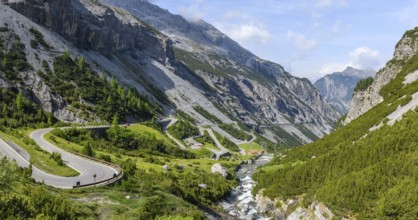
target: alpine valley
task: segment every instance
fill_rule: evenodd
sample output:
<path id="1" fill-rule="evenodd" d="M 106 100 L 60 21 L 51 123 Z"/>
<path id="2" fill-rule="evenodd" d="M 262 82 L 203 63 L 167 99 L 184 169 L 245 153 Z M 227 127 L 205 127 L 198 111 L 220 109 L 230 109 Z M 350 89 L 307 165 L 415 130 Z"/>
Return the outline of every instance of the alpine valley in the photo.
<path id="1" fill-rule="evenodd" d="M 169 12 L 146 0 L 1 0 L 0 7 L 0 153 L 5 158 L 0 158 L 0 219 L 262 219 L 418 219 L 417 118 L 415 109 L 418 104 L 418 29 L 407 31 L 396 47 L 393 59 L 375 74 L 373 70 L 359 70 L 349 67 L 344 71 L 325 76 L 313 85 L 308 79 L 293 76 L 278 64 L 259 58 L 204 20 L 191 21 Z"/>

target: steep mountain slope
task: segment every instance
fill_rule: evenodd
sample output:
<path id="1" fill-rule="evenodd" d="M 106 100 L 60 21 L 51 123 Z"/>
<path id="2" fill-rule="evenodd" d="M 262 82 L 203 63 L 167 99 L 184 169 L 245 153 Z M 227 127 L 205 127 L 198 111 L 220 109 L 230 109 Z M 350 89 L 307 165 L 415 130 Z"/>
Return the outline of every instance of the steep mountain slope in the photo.
<path id="1" fill-rule="evenodd" d="M 396 48 L 394 57 L 377 75 L 376 80 L 367 91 L 372 91 L 377 88 L 376 82 L 381 84 L 382 76 L 387 76 L 389 70 L 393 67 L 397 70 L 386 83 L 378 92 L 379 102 L 371 109 L 348 124 L 320 140 L 308 145 L 284 152 L 285 156 L 276 157 L 269 166 L 259 171 L 256 178 L 258 182 L 256 191 L 264 188 L 264 194 L 272 198 L 278 198 L 287 204 L 290 198 L 297 197 L 300 206 L 309 207 L 309 203 L 316 201 L 324 202 L 338 217 L 365 219 L 415 219 L 418 215 L 418 206 L 417 185 L 418 171 L 416 164 L 418 153 L 418 114 L 417 110 L 418 102 L 418 55 L 417 51 L 408 50 L 406 54 L 404 48 L 415 48 L 418 37 L 418 27 L 416 29 L 406 32 Z"/>
<path id="2" fill-rule="evenodd" d="M 83 61 L 94 71 L 109 79 L 114 77 L 122 84 L 133 88 L 157 101 L 167 114 L 173 109 L 182 110 L 196 119 L 198 123 L 211 125 L 214 129 L 233 140 L 236 140 L 195 110 L 198 105 L 225 123 L 238 122 L 252 128 L 257 125 L 263 125 L 256 129 L 273 140 L 282 141 L 287 145 L 298 145 L 309 142 L 331 131 L 340 114 L 323 101 L 319 93 L 309 81 L 291 76 L 280 65 L 259 59 L 210 25 L 202 21 L 191 23 L 178 16 L 174 16 L 145 1 L 140 1 L 128 8 L 140 17 L 145 12 L 149 13 L 148 7 L 156 9 L 150 14 L 169 16 L 161 22 L 180 20 L 170 25 L 180 33 L 187 33 L 187 36 L 179 35 L 183 40 L 173 37 L 167 31 L 162 30 L 168 37 L 132 15 L 123 9 L 105 6 L 96 1 L 86 0 L 52 1 L 28 0 L 10 2 L 10 7 L 19 13 L 4 7 L 2 15 L 10 26 L 10 30 L 24 42 L 26 56 L 33 69 L 24 73 L 31 82 L 24 80 L 23 84 L 34 95 L 34 99 L 46 110 L 65 121 L 108 120 L 99 116 L 91 108 L 91 102 L 75 95 L 69 98 L 67 94 L 53 89 L 52 80 L 49 85 L 44 77 L 49 75 L 45 63 L 52 69 L 54 58 L 69 49 L 73 58 L 83 57 Z M 38 32 L 48 46 L 31 45 L 32 36 L 28 34 L 31 28 Z M 178 29 L 184 25 L 191 30 Z M 137 116 L 129 117 L 129 113 L 127 119 L 139 118 Z M 137 13 L 134 9 L 143 9 Z"/>
<path id="3" fill-rule="evenodd" d="M 318 80 L 314 83 L 315 87 L 319 90 L 323 98 L 335 108 L 342 114 L 346 114 L 348 111 L 354 91 L 355 87 L 360 80 L 369 77 L 374 77 L 375 71 L 371 69 L 363 70 L 356 69 L 352 67 L 347 67 L 344 71 L 340 72 L 336 72 L 325 76 Z"/>
<path id="4" fill-rule="evenodd" d="M 231 119 L 238 119 L 251 127 L 255 125 L 263 125 L 270 126 L 269 130 L 282 138 L 293 135 L 293 140 L 286 140 L 288 144 L 306 143 L 331 131 L 334 122 L 340 115 L 326 103 L 322 99 L 320 95 L 308 80 L 294 77 L 285 71 L 281 65 L 260 59 L 245 49 L 211 25 L 201 20 L 197 21 L 188 21 L 180 16 L 171 14 L 155 5 L 151 4 L 147 1 L 136 1 L 126 0 L 122 1 L 110 0 L 105 0 L 106 3 L 124 8 L 148 23 L 155 28 L 170 37 L 174 43 L 176 59 L 180 61 L 180 65 L 190 70 L 204 85 L 208 86 L 210 91 L 205 94 L 215 106 Z M 199 99 L 192 99 L 192 105 L 202 105 Z M 197 113 L 190 108 L 183 109 L 193 115 Z M 186 106 L 191 106 L 189 101 Z M 183 108 L 184 104 L 177 107 Z M 280 123 L 284 126 L 276 126 Z"/>
<path id="5" fill-rule="evenodd" d="M 369 87 L 363 91 L 358 91 L 353 95 L 353 99 L 350 106 L 350 109 L 344 122 L 346 124 L 363 114 L 384 100 L 379 91 L 393 79 L 402 69 L 402 65 L 413 56 L 415 55 L 418 50 L 418 42 L 416 41 L 415 30 L 409 30 L 397 44 L 395 50 L 393 58 L 376 76 L 373 84 Z"/>

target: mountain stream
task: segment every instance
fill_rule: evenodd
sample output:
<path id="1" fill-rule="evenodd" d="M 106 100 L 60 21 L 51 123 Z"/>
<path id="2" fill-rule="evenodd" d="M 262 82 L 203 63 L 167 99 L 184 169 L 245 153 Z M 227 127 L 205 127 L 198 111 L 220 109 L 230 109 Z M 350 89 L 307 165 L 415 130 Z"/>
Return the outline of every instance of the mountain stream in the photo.
<path id="1" fill-rule="evenodd" d="M 257 213 L 255 198 L 251 192 L 256 183 L 252 178 L 252 174 L 256 171 L 257 167 L 264 165 L 272 159 L 272 155 L 263 155 L 251 164 L 245 164 L 241 167 L 237 173 L 237 177 L 239 178 L 239 185 L 234 189 L 232 191 L 230 196 L 219 203 L 228 214 L 234 219 L 250 220 L 257 219 L 259 220 L 270 219 L 269 217 Z"/>

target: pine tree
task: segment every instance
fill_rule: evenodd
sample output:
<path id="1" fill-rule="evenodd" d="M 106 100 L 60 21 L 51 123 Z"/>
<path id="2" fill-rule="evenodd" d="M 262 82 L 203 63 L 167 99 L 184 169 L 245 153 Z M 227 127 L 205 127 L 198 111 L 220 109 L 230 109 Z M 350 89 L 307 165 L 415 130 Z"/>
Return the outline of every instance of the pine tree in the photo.
<path id="1" fill-rule="evenodd" d="M 3 106 L 2 111 L 2 115 L 5 117 L 9 116 L 8 115 L 8 108 L 6 103 L 4 103 Z"/>
<path id="2" fill-rule="evenodd" d="M 110 84 L 111 88 L 116 89 L 118 88 L 118 81 L 114 78 L 112 78 L 110 82 Z"/>
<path id="3" fill-rule="evenodd" d="M 23 106 L 23 95 L 21 91 L 20 91 L 17 96 L 16 99 L 15 103 L 16 103 L 17 110 L 20 111 L 22 110 Z"/>
<path id="4" fill-rule="evenodd" d="M 85 62 L 84 57 L 80 57 L 78 60 L 78 65 L 79 71 L 82 71 L 84 67 Z"/>
<path id="5" fill-rule="evenodd" d="M 91 145 L 91 144 L 90 140 L 84 147 L 82 151 L 83 154 L 88 156 L 93 157 L 94 155 L 94 151 Z"/>
<path id="6" fill-rule="evenodd" d="M 113 128 L 117 127 L 119 122 L 118 123 L 119 118 L 118 120 L 118 116 L 119 115 L 115 114 L 112 121 L 112 127 L 115 127 Z"/>
<path id="7" fill-rule="evenodd" d="M 6 67 L 8 63 L 7 59 L 5 56 L 2 61 L 2 67 L 5 68 L 6 68 Z"/>
<path id="8" fill-rule="evenodd" d="M 48 121 L 47 119 L 48 126 L 51 126 L 53 122 L 52 123 L 52 118 L 51 114 L 48 114 Z"/>
<path id="9" fill-rule="evenodd" d="M 70 55 L 70 50 L 68 49 L 66 49 L 63 54 L 62 57 L 64 61 L 67 61 L 69 59 Z"/>

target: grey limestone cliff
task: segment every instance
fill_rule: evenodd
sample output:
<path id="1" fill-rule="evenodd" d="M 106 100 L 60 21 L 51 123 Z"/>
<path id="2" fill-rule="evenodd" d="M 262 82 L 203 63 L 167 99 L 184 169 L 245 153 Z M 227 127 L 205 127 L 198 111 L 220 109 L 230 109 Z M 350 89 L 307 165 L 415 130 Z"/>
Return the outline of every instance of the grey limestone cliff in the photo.
<path id="1" fill-rule="evenodd" d="M 190 70 L 193 77 L 183 78 L 192 83 L 195 78 L 210 89 L 205 89 L 205 95 L 223 114 L 232 119 L 238 119 L 251 127 L 257 126 L 266 127 L 281 138 L 285 132 L 297 138 L 293 142 L 307 143 L 330 132 L 333 128 L 333 124 L 341 115 L 324 101 L 319 93 L 308 80 L 295 77 L 285 71 L 283 67 L 278 64 L 261 59 L 242 47 L 237 43 L 211 25 L 202 20 L 194 21 L 189 21 L 178 15 L 174 15 L 163 9 L 146 1 L 139 1 L 125 0 L 121 1 L 111 0 L 104 0 L 105 3 L 126 9 L 139 18 L 172 39 L 179 64 Z M 190 102 L 178 107 L 193 115 L 198 115 L 193 109 L 184 107 L 190 106 Z M 197 100 L 192 98 L 195 105 L 203 105 Z"/>
<path id="2" fill-rule="evenodd" d="M 352 67 L 347 67 L 344 71 L 340 72 L 336 72 L 325 76 L 318 80 L 314 83 L 315 87 L 319 90 L 323 98 L 342 114 L 346 114 L 348 112 L 356 84 L 362 79 L 369 77 L 374 77 L 375 73 L 373 69 L 360 70 Z"/>
<path id="3" fill-rule="evenodd" d="M 402 69 L 402 63 L 408 60 L 415 54 L 418 52 L 418 45 L 417 36 L 418 38 L 417 28 L 406 32 L 400 41 L 396 44 L 394 55 L 392 59 L 386 65 L 386 66 L 377 73 L 373 84 L 364 91 L 361 91 L 354 93 L 352 101 L 350 105 L 350 109 L 344 122 L 346 124 L 350 122 L 366 112 L 375 106 L 383 101 L 383 97 L 379 93 L 382 87 L 389 83 Z"/>

